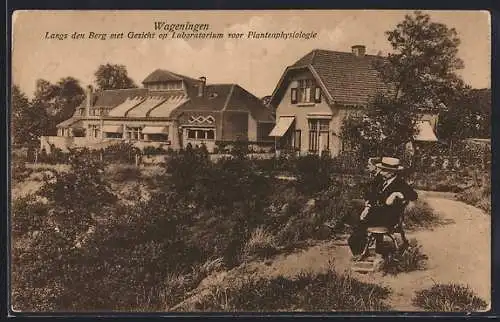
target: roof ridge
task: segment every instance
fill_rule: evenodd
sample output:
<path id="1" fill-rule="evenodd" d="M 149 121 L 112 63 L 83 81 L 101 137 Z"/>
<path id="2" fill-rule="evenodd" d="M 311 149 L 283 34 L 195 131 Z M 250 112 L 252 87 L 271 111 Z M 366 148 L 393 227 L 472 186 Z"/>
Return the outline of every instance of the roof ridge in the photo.
<path id="1" fill-rule="evenodd" d="M 312 52 L 311 62 L 310 65 L 313 65 L 314 63 L 314 59 L 315 61 L 316 53 L 320 50 L 318 49 L 314 49 Z"/>
<path id="2" fill-rule="evenodd" d="M 321 51 L 333 53 L 347 54 L 351 54 L 352 56 L 352 52 L 346 51 L 333 50 L 329 49 L 324 49 L 319 48 L 314 50 L 315 51 Z M 362 56 L 365 57 L 367 56 L 372 57 L 378 57 L 383 58 L 388 56 L 377 55 L 367 54 L 366 53 Z"/>
<path id="3" fill-rule="evenodd" d="M 235 86 L 235 84 L 232 84 L 231 88 L 229 92 L 223 107 L 221 111 L 225 111 L 227 109 L 228 105 L 229 102 L 233 94 Z"/>

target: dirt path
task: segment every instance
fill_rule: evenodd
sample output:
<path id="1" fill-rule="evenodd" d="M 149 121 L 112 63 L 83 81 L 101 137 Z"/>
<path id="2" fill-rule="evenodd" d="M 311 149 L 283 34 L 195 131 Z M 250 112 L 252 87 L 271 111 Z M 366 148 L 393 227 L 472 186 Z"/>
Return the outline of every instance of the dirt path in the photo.
<path id="1" fill-rule="evenodd" d="M 490 257 L 491 252 L 490 221 L 491 217 L 479 209 L 451 199 L 446 195 L 424 192 L 420 195 L 448 224 L 429 230 L 416 231 L 407 234 L 409 238 L 416 238 L 422 247 L 422 251 L 428 256 L 428 269 L 421 271 L 400 274 L 396 276 L 384 275 L 380 273 L 362 274 L 350 272 L 350 253 L 344 242 L 325 242 L 291 254 L 277 256 L 271 261 L 261 261 L 251 262 L 237 269 L 207 278 L 193 293 L 195 295 L 174 308 L 174 310 L 191 308 L 196 299 L 207 293 L 207 287 L 211 285 L 222 285 L 226 279 L 238 278 L 242 275 L 253 275 L 273 277 L 279 275 L 294 276 L 303 271 L 310 271 L 318 273 L 326 271 L 333 260 L 336 270 L 343 272 L 348 272 L 363 281 L 389 286 L 393 291 L 389 304 L 396 311 L 414 311 L 419 310 L 411 304 L 411 300 L 416 290 L 432 287 L 436 283 L 444 283 L 453 282 L 468 285 L 481 297 L 490 303 L 490 270 L 491 266 Z"/>

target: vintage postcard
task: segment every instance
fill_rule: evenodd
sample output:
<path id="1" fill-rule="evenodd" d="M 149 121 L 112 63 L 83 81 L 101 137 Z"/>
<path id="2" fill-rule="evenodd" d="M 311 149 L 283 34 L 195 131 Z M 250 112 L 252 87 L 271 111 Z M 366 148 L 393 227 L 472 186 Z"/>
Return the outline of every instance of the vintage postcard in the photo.
<path id="1" fill-rule="evenodd" d="M 484 312 L 491 308 L 491 48 L 490 15 L 485 11 L 329 10 L 151 11 L 37 11 L 15 11 L 12 17 L 11 154 L 10 303 L 13 315 L 19 312 L 219 312 Z"/>

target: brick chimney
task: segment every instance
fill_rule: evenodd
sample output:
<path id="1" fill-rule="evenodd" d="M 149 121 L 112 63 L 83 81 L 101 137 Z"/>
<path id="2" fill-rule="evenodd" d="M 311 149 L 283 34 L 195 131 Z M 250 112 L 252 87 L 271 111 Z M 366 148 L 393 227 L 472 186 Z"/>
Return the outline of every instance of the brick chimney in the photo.
<path id="1" fill-rule="evenodd" d="M 206 77 L 203 76 L 199 78 L 200 82 L 198 88 L 198 97 L 203 97 L 205 94 L 206 81 Z"/>
<path id="2" fill-rule="evenodd" d="M 86 111 L 86 115 L 89 116 L 89 111 L 92 106 L 93 98 L 93 87 L 90 85 L 88 85 L 86 89 L 86 102 L 85 107 Z"/>
<path id="3" fill-rule="evenodd" d="M 352 51 L 352 52 L 355 56 L 362 57 L 364 56 L 366 51 L 366 47 L 363 45 L 355 45 L 351 47 Z"/>

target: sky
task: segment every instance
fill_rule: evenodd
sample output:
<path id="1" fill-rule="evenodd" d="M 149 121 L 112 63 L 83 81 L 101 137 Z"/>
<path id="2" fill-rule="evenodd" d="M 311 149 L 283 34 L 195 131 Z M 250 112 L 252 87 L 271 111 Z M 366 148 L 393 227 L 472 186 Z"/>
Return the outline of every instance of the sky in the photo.
<path id="1" fill-rule="evenodd" d="M 139 85 L 147 75 L 157 69 L 164 69 L 195 78 L 205 76 L 208 83 L 237 83 L 258 97 L 271 94 L 286 67 L 316 48 L 349 52 L 352 45 L 365 45 L 367 54 L 390 53 L 391 47 L 384 32 L 392 29 L 412 11 L 392 10 L 308 10 L 240 11 L 16 11 L 13 16 L 12 79 L 30 98 L 34 92 L 36 80 L 42 78 L 54 83 L 63 77 L 71 76 L 80 80 L 82 87 L 94 83 L 94 74 L 100 64 L 108 63 L 125 65 L 131 78 Z M 465 68 L 458 73 L 473 88 L 490 87 L 490 54 L 490 17 L 487 11 L 423 11 L 431 16 L 432 21 L 440 22 L 456 29 L 461 40 L 458 56 L 464 61 Z M 265 32 L 317 32 L 317 38 L 308 40 L 300 39 L 287 40 L 265 39 L 189 39 L 127 39 L 127 32 L 154 32 L 154 21 L 164 21 L 170 24 L 208 24 L 211 32 L 223 33 L 242 32 L 246 35 L 248 31 Z M 124 33 L 124 39 L 71 39 L 70 35 L 75 32 L 86 33 Z M 69 34 L 67 40 L 46 39 L 47 33 Z"/>

